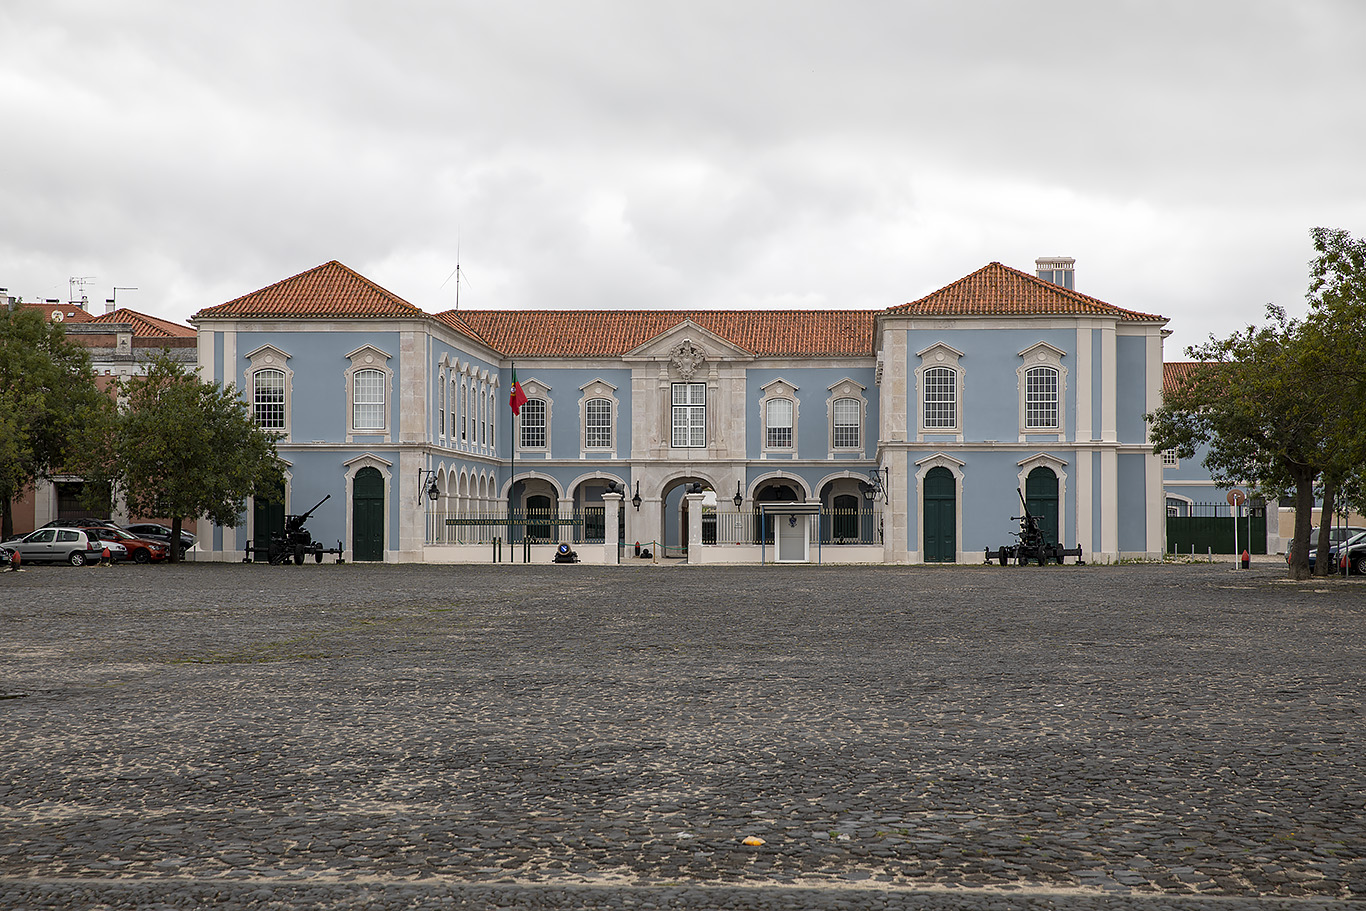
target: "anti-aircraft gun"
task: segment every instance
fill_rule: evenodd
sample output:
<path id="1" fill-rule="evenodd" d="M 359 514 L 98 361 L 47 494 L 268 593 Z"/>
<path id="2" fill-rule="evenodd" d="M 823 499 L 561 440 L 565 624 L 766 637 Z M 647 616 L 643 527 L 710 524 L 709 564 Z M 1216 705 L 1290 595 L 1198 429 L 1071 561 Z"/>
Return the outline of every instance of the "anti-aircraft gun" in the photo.
<path id="1" fill-rule="evenodd" d="M 286 515 L 283 530 L 272 533 L 267 552 L 267 560 L 272 565 L 285 565 L 292 559 L 295 565 L 302 565 L 307 555 L 312 554 L 316 563 L 321 563 L 323 554 L 335 554 L 338 562 L 343 562 L 342 556 L 343 550 L 339 540 L 336 548 L 326 548 L 319 542 L 314 541 L 311 534 L 304 526 L 309 517 L 330 498 L 329 494 L 303 514 Z M 253 549 L 252 543 L 248 541 L 244 562 L 251 562 Z"/>
<path id="2" fill-rule="evenodd" d="M 1017 487 L 1017 494 L 1021 502 L 1023 515 L 1010 518 L 1020 522 L 1020 531 L 1013 535 L 1019 539 L 1015 544 L 1002 546 L 993 554 L 990 548 L 985 549 L 983 562 L 990 564 L 995 556 L 1003 567 L 1012 559 L 1022 566 L 1033 560 L 1041 567 L 1051 558 L 1061 565 L 1066 557 L 1074 555 L 1081 564 L 1082 549 L 1079 544 L 1076 548 L 1065 548 L 1060 544 L 1050 544 L 1043 533 L 1038 518 L 1031 514 L 1021 491 Z"/>

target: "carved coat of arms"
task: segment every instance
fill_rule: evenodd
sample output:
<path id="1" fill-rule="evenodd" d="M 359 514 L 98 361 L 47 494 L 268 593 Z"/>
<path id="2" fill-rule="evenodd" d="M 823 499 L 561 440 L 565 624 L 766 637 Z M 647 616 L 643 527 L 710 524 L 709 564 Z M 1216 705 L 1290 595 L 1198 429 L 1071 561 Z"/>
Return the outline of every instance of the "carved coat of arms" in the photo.
<path id="1" fill-rule="evenodd" d="M 694 344 L 691 339 L 685 339 L 673 348 L 670 354 L 670 363 L 683 379 L 691 380 L 699 367 L 704 363 L 706 357 L 705 352 Z"/>

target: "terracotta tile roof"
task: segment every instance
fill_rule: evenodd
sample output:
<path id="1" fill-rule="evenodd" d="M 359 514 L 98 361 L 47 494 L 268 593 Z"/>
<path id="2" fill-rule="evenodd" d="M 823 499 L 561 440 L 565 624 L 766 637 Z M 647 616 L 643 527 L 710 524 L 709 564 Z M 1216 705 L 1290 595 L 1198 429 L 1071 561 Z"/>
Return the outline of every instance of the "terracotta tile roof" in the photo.
<path id="1" fill-rule="evenodd" d="M 662 310 L 647 311 L 549 310 L 509 311 L 465 310 L 440 313 L 436 317 L 460 330 L 462 326 L 508 357 L 618 357 L 689 319 L 740 348 L 760 356 L 873 356 L 873 329 L 878 310 L 800 310 L 706 311 Z"/>
<path id="2" fill-rule="evenodd" d="M 160 319 L 126 308 L 121 308 L 112 312 L 92 318 L 92 323 L 124 323 L 132 325 L 134 335 L 141 338 L 190 338 L 198 336 L 196 330 L 192 327 Z"/>
<path id="3" fill-rule="evenodd" d="M 1177 388 L 1201 366 L 1202 362 L 1163 362 L 1163 393 L 1169 392 Z"/>
<path id="4" fill-rule="evenodd" d="M 920 316 L 1019 316 L 1050 315 L 1081 316 L 1091 315 L 1115 317 L 1123 321 L 1166 322 L 1164 317 L 1123 309 L 993 261 L 981 269 L 919 300 L 888 309 L 886 314 Z"/>
<path id="5" fill-rule="evenodd" d="M 66 322 L 83 323 L 91 321 L 95 318 L 79 305 L 74 303 L 30 301 L 30 302 L 17 302 L 16 309 L 35 310 L 41 313 L 50 320 L 52 319 L 51 313 L 58 312 L 62 314 L 60 321 Z"/>
<path id="6" fill-rule="evenodd" d="M 201 310 L 191 318 L 277 318 L 300 317 L 357 318 L 374 317 L 427 317 L 426 313 L 345 266 L 334 260 L 231 301 Z"/>

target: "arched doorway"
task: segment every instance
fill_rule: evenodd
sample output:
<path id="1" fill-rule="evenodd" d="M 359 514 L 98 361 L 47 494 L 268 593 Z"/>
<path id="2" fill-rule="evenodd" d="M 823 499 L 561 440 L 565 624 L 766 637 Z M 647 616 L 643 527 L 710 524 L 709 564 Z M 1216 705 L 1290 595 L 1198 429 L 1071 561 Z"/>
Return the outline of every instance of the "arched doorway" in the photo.
<path id="1" fill-rule="evenodd" d="M 666 557 L 683 557 L 687 554 L 689 518 L 688 507 L 685 495 L 692 484 L 697 483 L 704 494 L 710 492 L 711 510 L 704 506 L 703 521 L 703 543 L 715 543 L 715 493 L 711 482 L 697 477 L 676 478 L 665 485 L 661 499 L 662 507 L 662 526 L 661 530 L 662 554 Z"/>
<path id="2" fill-rule="evenodd" d="M 353 514 L 352 519 L 353 541 L 353 559 L 357 561 L 383 561 L 385 496 L 383 475 L 374 467 L 363 467 L 356 473 L 353 484 Z"/>
<path id="3" fill-rule="evenodd" d="M 754 501 L 756 505 L 754 519 L 754 541 L 769 544 L 774 543 L 774 527 L 770 518 L 767 523 L 758 507 L 763 503 L 798 502 L 801 498 L 794 483 L 786 480 L 767 481 L 755 494 Z"/>
<path id="4" fill-rule="evenodd" d="M 942 466 L 931 468 L 925 476 L 923 485 L 924 543 L 924 561 L 929 562 L 956 562 L 956 500 L 955 481 L 952 471 Z"/>
<path id="5" fill-rule="evenodd" d="M 549 519 L 554 515 L 552 499 L 548 496 L 542 495 L 528 495 L 526 499 L 526 533 L 533 543 L 547 543 L 551 542 L 552 526 Z"/>
<path id="6" fill-rule="evenodd" d="M 1033 469 L 1026 478 L 1025 489 L 1025 499 L 1028 512 L 1038 520 L 1039 528 L 1048 544 L 1056 544 L 1059 540 L 1059 483 L 1057 475 L 1051 468 L 1040 466 Z"/>

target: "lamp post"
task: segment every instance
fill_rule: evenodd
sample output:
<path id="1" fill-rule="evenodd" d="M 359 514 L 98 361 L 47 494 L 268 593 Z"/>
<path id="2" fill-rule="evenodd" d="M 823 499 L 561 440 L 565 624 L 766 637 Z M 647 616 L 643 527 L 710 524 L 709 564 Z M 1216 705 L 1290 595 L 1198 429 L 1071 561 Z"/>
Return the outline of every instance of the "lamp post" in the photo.
<path id="1" fill-rule="evenodd" d="M 736 492 L 733 498 L 733 502 L 737 510 L 741 508 L 743 501 L 743 495 L 741 491 L 741 486 L 739 481 L 737 481 L 737 485 Z"/>
<path id="2" fill-rule="evenodd" d="M 635 493 L 631 499 L 632 504 L 637 512 L 639 510 L 642 502 L 642 498 L 640 492 L 640 482 L 637 480 Z"/>
<path id="3" fill-rule="evenodd" d="M 869 481 L 859 483 L 860 491 L 865 500 L 871 504 L 880 497 L 884 504 L 889 502 L 888 492 L 889 482 L 889 469 L 885 468 L 869 469 Z"/>

